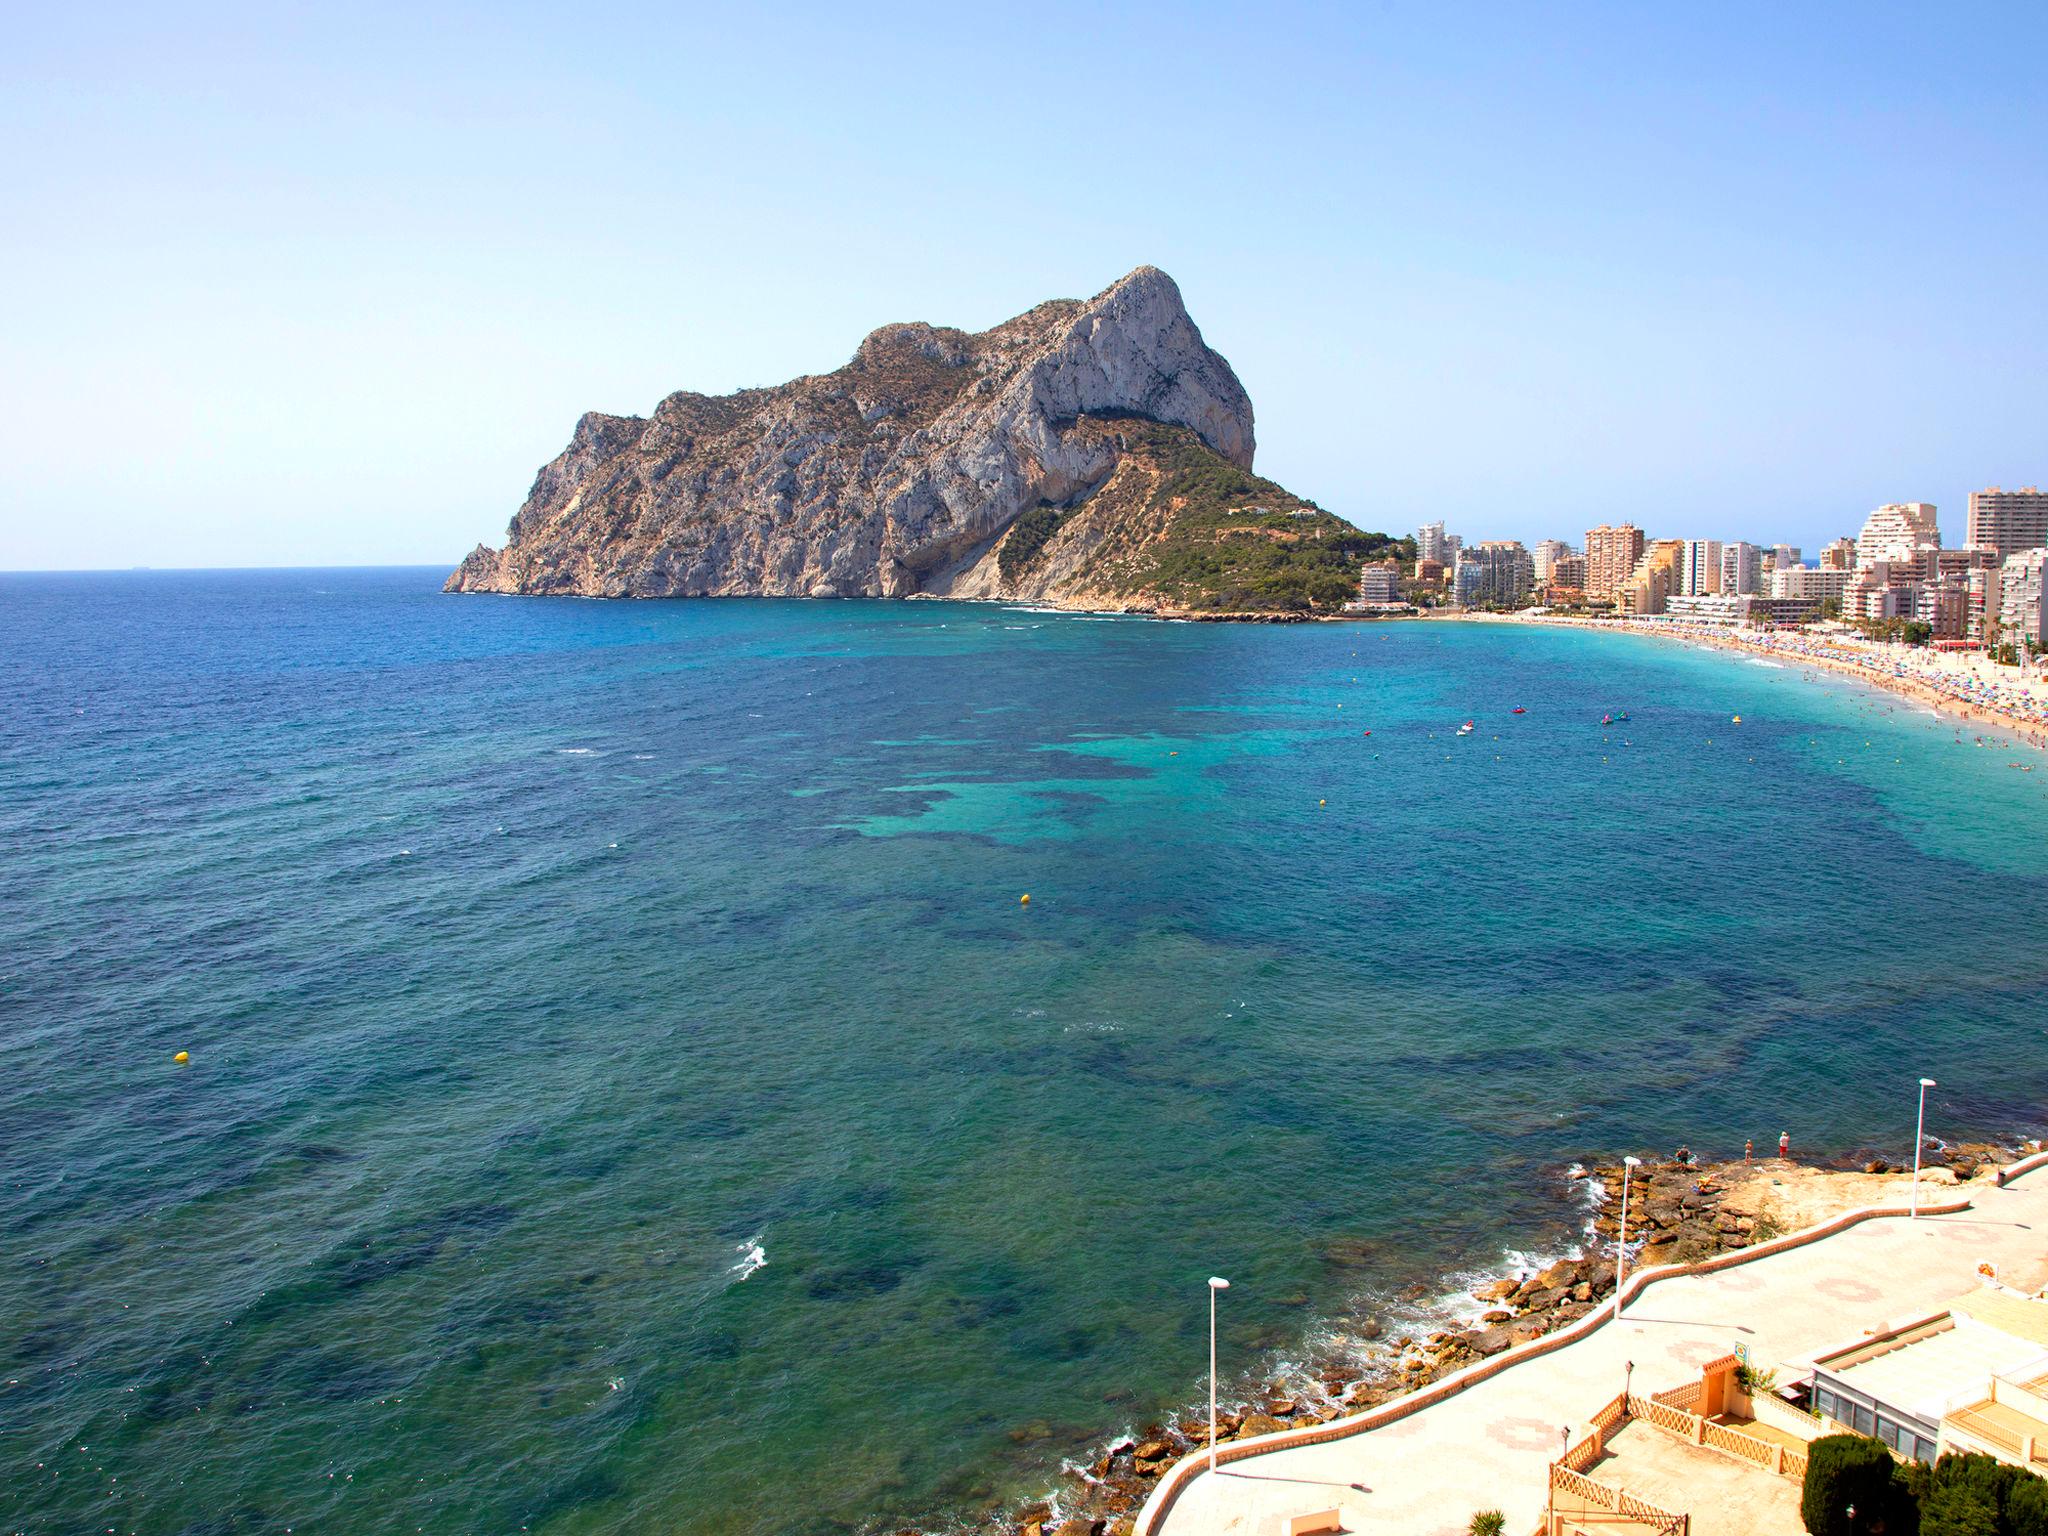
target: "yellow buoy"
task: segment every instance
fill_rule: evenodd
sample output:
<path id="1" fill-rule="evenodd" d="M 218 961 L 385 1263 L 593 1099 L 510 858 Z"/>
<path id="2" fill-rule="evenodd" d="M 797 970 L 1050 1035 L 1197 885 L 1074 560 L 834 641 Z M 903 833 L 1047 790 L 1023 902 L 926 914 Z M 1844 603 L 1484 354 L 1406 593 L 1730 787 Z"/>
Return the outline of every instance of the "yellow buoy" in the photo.
<path id="1" fill-rule="evenodd" d="M 1031 900 L 1030 894 L 1026 893 L 1020 896 L 1020 905 L 1028 905 Z"/>
<path id="2" fill-rule="evenodd" d="M 1327 802 L 1326 799 L 1319 799 L 1319 807 L 1326 806 Z"/>
<path id="3" fill-rule="evenodd" d="M 173 1060 L 176 1064 L 186 1064 L 189 1060 L 189 1053 L 184 1050 L 180 1050 L 175 1053 Z"/>
<path id="4" fill-rule="evenodd" d="M 1738 725 L 1742 723 L 1742 718 L 1739 714 L 1732 717 L 1732 723 Z"/>

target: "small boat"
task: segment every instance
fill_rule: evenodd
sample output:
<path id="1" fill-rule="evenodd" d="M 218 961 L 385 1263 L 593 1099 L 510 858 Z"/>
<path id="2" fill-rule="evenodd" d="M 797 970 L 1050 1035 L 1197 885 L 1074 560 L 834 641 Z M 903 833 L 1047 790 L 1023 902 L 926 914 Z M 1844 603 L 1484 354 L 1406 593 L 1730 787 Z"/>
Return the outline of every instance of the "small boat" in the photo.
<path id="1" fill-rule="evenodd" d="M 1616 722 L 1627 722 L 1630 718 L 1630 714 L 1625 711 L 1613 717 Z"/>
<path id="2" fill-rule="evenodd" d="M 1458 728 L 1457 735 L 1464 736 L 1471 734 L 1474 729 L 1474 724 L 1470 719 Z"/>
<path id="3" fill-rule="evenodd" d="M 1511 712 L 1516 715 L 1521 715 L 1527 713 L 1524 707 L 1516 706 Z"/>
<path id="4" fill-rule="evenodd" d="M 1604 714 L 1600 723 L 1605 726 L 1613 724 L 1613 718 L 1611 714 Z"/>

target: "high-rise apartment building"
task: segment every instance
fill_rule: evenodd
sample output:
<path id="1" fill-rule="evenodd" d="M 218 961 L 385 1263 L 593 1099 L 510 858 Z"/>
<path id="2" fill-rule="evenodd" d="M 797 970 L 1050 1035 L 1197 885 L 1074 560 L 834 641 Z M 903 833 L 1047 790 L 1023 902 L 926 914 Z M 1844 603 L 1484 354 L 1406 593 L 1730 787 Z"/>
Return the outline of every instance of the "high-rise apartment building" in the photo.
<path id="1" fill-rule="evenodd" d="M 1787 568 L 1802 564 L 1802 552 L 1799 547 L 1781 544 L 1773 545 L 1771 552 L 1774 568 Z"/>
<path id="2" fill-rule="evenodd" d="M 1447 560 L 1447 541 L 1444 523 L 1440 521 L 1422 525 L 1416 532 L 1416 547 L 1418 559 L 1442 562 Z"/>
<path id="3" fill-rule="evenodd" d="M 1934 505 L 1926 503 L 1899 503 L 1879 507 L 1869 515 L 1856 542 L 1856 565 L 1867 567 L 1879 562 L 1908 562 L 1928 548 L 1940 548 L 1940 538 Z"/>
<path id="4" fill-rule="evenodd" d="M 2023 639 L 2036 650 L 2048 643 L 2048 568 L 2048 548 L 2032 548 L 2009 557 L 2004 561 L 1999 578 L 2000 640 L 2009 643 Z"/>
<path id="5" fill-rule="evenodd" d="M 1721 593 L 1735 595 L 1755 595 L 1760 591 L 1762 551 L 1754 544 L 1738 541 L 1724 545 L 1722 561 Z"/>
<path id="6" fill-rule="evenodd" d="M 1484 541 L 1459 553 L 1451 587 L 1456 600 L 1460 605 L 1508 608 L 1521 606 L 1527 599 L 1534 580 L 1533 561 L 1527 549 L 1518 541 Z"/>
<path id="7" fill-rule="evenodd" d="M 1617 594 L 1626 583 L 1643 555 L 1645 540 L 1644 533 L 1629 522 L 1618 526 L 1603 525 L 1587 531 L 1585 550 L 1586 566 L 1585 589 L 1590 596 L 1608 597 Z"/>
<path id="8" fill-rule="evenodd" d="M 1708 539 L 1684 540 L 1673 595 L 1697 596 L 1712 595 L 1720 593 L 1723 546 L 1721 541 Z"/>
<path id="9" fill-rule="evenodd" d="M 1399 581 L 1400 567 L 1397 561 L 1388 560 L 1364 565 L 1360 568 L 1359 601 L 1370 604 L 1392 604 L 1400 601 Z"/>
<path id="10" fill-rule="evenodd" d="M 1846 571 L 1853 570 L 1857 562 L 1857 542 L 1853 539 L 1845 537 L 1836 539 L 1824 547 L 1820 554 L 1819 565 L 1821 569 Z"/>
<path id="11" fill-rule="evenodd" d="M 1581 554 L 1571 552 L 1556 557 L 1552 562 L 1547 580 L 1544 584 L 1553 589 L 1561 588 L 1584 589 L 1587 575 L 1586 558 Z"/>
<path id="12" fill-rule="evenodd" d="M 1639 615 L 1655 615 L 1664 613 L 1670 596 L 1675 589 L 1682 566 L 1686 540 L 1661 540 L 1648 545 L 1626 583 L 1616 595 L 1617 609 Z"/>
<path id="13" fill-rule="evenodd" d="M 2001 560 L 2024 550 L 2048 546 L 2048 494 L 2032 486 L 2008 492 L 1994 487 L 1970 495 L 1966 543 L 1994 551 Z"/>
<path id="14" fill-rule="evenodd" d="M 1571 553 L 1571 547 L 1560 539 L 1544 539 L 1536 545 L 1533 552 L 1535 578 L 1538 584 L 1545 584 L 1552 580 L 1552 570 L 1556 560 Z"/>

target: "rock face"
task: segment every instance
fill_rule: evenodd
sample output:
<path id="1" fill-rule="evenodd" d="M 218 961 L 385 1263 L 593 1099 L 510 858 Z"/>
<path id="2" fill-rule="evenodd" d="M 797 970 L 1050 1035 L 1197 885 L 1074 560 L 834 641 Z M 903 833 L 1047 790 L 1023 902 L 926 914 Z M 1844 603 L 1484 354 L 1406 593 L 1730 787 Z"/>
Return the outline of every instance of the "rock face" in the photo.
<path id="1" fill-rule="evenodd" d="M 1111 606 L 1160 607 L 1161 584 L 1143 552 L 1172 531 L 1163 464 L 1225 473 L 1201 481 L 1225 501 L 1251 501 L 1241 521 L 1321 518 L 1345 535 L 1357 532 L 1249 474 L 1255 442 L 1251 403 L 1228 363 L 1206 345 L 1167 274 L 1142 266 L 1088 302 L 1051 301 L 979 335 L 917 323 L 885 326 L 868 336 L 841 370 L 723 397 L 676 392 L 645 418 L 585 414 L 565 451 L 540 471 L 500 550 L 479 546 L 447 580 L 448 591 L 607 596 L 1018 596 Z M 1258 555 L 1271 557 L 1279 533 L 1260 531 Z M 1114 485 L 1114 516 L 1089 502 Z"/>

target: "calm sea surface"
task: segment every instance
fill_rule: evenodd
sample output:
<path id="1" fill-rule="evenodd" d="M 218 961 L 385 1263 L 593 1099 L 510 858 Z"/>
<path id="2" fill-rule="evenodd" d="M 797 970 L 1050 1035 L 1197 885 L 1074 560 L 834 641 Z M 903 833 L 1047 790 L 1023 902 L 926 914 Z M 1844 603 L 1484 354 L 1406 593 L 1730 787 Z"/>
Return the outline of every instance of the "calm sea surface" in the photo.
<path id="1" fill-rule="evenodd" d="M 1235 1372 L 1267 1369 L 1348 1306 L 1569 1236 L 1563 1164 L 1582 1153 L 1773 1143 L 1908 1151 L 1916 1076 L 1937 1076 L 1930 1127 L 1952 1135 L 2041 1127 L 2048 1080 L 2048 772 L 1897 699 L 1645 639 L 1479 626 L 1175 626 L 949 604 L 568 601 L 441 597 L 436 570 L 0 577 L 0 1525 L 25 1532 L 834 1532 L 924 1517 L 1038 1489 L 1063 1455 L 1193 1397 L 1205 1362 L 1205 1276 L 1228 1275 L 1222 1351 Z"/>

